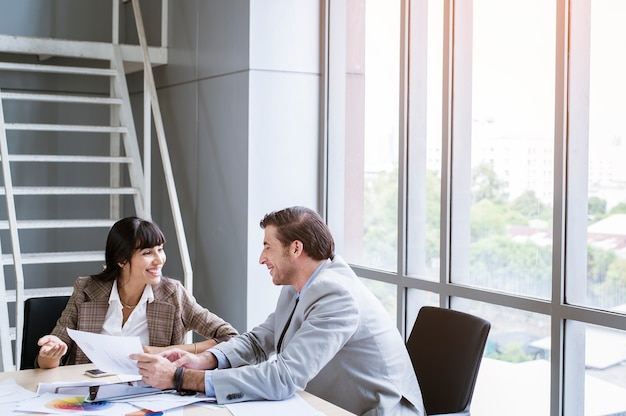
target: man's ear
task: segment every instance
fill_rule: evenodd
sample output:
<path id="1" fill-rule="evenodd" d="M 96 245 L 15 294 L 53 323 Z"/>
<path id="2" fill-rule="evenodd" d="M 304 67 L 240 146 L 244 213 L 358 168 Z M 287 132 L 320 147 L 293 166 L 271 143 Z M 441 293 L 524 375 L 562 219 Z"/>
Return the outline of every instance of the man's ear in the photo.
<path id="1" fill-rule="evenodd" d="M 298 256 L 303 253 L 303 246 L 302 242 L 298 240 L 295 240 L 291 243 L 290 248 L 290 254 Z"/>

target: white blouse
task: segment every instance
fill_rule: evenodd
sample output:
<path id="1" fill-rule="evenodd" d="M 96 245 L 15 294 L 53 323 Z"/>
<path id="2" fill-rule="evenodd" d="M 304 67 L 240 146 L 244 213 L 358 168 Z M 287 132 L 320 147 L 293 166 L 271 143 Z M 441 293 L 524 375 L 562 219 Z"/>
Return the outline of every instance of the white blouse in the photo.
<path id="1" fill-rule="evenodd" d="M 154 297 L 151 285 L 146 284 L 142 296 L 137 305 L 132 311 L 126 322 L 122 325 L 123 318 L 122 313 L 123 306 L 120 299 L 116 281 L 112 288 L 109 300 L 109 306 L 101 332 L 101 334 L 120 336 L 139 336 L 142 345 L 149 345 L 149 332 L 147 324 L 146 309 L 147 304 L 154 301 Z"/>

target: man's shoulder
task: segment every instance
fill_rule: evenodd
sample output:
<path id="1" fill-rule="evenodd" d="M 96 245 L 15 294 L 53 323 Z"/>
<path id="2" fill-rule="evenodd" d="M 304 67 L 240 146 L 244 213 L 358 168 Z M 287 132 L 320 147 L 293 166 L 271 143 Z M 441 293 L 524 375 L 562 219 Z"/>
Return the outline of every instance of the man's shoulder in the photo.
<path id="1" fill-rule="evenodd" d="M 356 274 L 349 265 L 343 258 L 339 256 L 335 256 L 332 260 L 326 262 L 320 271 L 320 275 L 326 275 L 326 276 L 335 274 L 344 276 L 352 278 L 356 278 Z"/>
<path id="2" fill-rule="evenodd" d="M 344 261 L 341 257 L 335 255 L 335 258 L 324 265 L 319 274 L 314 281 L 316 280 L 323 281 L 324 285 L 351 286 L 359 279 L 348 263 Z"/>
<path id="3" fill-rule="evenodd" d="M 328 269 L 319 274 L 305 291 L 303 296 L 310 299 L 315 302 L 319 302 L 324 298 L 327 302 L 334 298 L 336 301 L 349 302 L 354 301 L 360 283 L 357 276 L 340 270 Z"/>

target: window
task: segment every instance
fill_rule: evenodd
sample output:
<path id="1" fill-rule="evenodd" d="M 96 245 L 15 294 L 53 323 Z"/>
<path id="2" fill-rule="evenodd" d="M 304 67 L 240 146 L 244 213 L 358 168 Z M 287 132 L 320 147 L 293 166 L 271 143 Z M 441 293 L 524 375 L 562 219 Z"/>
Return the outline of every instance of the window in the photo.
<path id="1" fill-rule="evenodd" d="M 392 271 L 396 270 L 397 240 L 398 139 L 400 48 L 400 0 L 359 1 L 349 0 L 334 8 L 345 16 L 343 24 L 346 28 L 341 62 L 331 64 L 336 66 L 337 78 L 333 83 L 342 99 L 331 111 L 341 118 L 344 176 L 342 199 L 344 206 L 342 233 L 345 241 L 343 255 L 349 262 L 379 269 Z"/>
<path id="2" fill-rule="evenodd" d="M 626 235 L 626 101 L 625 2 L 618 0 L 472 0 L 464 1 L 436 0 L 329 0 L 328 42 L 327 141 L 328 147 L 327 218 L 337 238 L 337 252 L 343 255 L 397 320 L 399 330 L 408 335 L 420 306 L 437 305 L 473 313 L 493 323 L 473 401 L 473 413 L 484 415 L 510 414 L 511 407 L 522 414 L 597 415 L 626 413 Z"/>
<path id="3" fill-rule="evenodd" d="M 344 2 L 331 2 L 331 14 L 335 19 L 337 33 L 341 33 L 342 41 L 336 44 L 336 59 L 329 62 L 333 76 L 329 80 L 334 99 L 329 105 L 329 111 L 334 117 L 329 123 L 332 133 L 342 139 L 330 143 L 332 155 L 337 155 L 337 172 L 330 175 L 337 179 L 329 184 L 337 196 L 328 200 L 343 206 L 329 211 L 329 218 L 336 218 L 337 227 L 333 230 L 341 255 L 351 264 L 394 273 L 397 268 L 398 168 L 400 57 L 400 0 L 365 1 L 349 0 Z M 391 316 L 396 316 L 396 286 L 366 279 L 364 281 L 385 305 Z"/>
<path id="4" fill-rule="evenodd" d="M 553 184 L 555 25 L 555 4 L 544 0 L 517 1 L 509 0 L 476 0 L 460 3 L 455 10 L 452 115 L 452 177 L 451 281 L 508 293 L 548 299 L 551 293 Z"/>

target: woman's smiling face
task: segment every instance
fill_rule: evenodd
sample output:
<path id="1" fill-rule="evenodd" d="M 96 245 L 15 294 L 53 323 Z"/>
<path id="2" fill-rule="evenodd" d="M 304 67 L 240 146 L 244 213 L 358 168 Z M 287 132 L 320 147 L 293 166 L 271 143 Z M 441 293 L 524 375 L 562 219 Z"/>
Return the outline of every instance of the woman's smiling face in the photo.
<path id="1" fill-rule="evenodd" d="M 162 268 L 166 260 L 166 256 L 163 245 L 158 245 L 154 247 L 139 249 L 135 251 L 130 261 L 129 268 L 129 272 L 128 279 L 136 283 L 154 284 L 159 283 L 162 273 Z"/>

